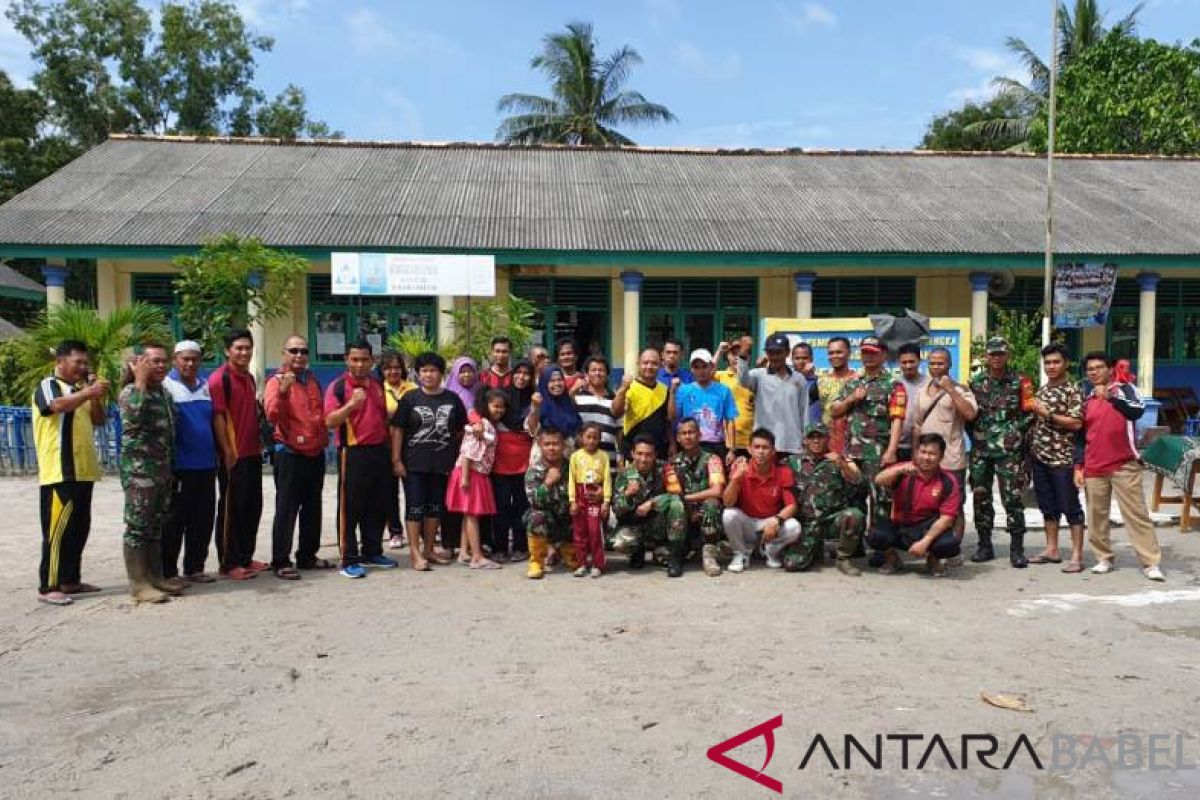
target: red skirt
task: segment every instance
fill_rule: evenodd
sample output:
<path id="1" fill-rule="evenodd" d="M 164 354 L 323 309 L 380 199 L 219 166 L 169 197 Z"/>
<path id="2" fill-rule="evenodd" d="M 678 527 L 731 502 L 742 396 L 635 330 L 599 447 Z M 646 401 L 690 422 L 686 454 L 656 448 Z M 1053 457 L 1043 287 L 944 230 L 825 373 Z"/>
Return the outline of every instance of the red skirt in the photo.
<path id="1" fill-rule="evenodd" d="M 448 511 L 476 516 L 489 516 L 497 513 L 490 476 L 475 472 L 470 473 L 469 489 L 464 490 L 461 486 L 461 466 L 455 466 L 449 478 L 446 496 L 446 507 Z"/>

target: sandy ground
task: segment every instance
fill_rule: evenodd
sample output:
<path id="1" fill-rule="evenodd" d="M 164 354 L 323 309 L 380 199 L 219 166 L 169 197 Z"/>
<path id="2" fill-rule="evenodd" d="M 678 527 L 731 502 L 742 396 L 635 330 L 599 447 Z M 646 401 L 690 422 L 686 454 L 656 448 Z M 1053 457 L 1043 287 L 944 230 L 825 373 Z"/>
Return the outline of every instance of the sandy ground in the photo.
<path id="1" fill-rule="evenodd" d="M 835 770 L 821 757 L 798 769 L 813 735 L 825 735 L 840 761 L 843 734 L 941 734 L 957 759 L 961 734 L 993 734 L 1001 743 L 1001 760 L 1022 733 L 1047 757 L 1054 734 L 1095 735 L 1113 759 L 1117 734 L 1181 734 L 1186 764 L 1200 762 L 1200 575 L 1200 536 L 1160 527 L 1169 582 L 1154 586 L 1141 577 L 1117 529 L 1121 569 L 1109 576 L 1066 576 L 1050 565 L 1015 571 L 1003 559 L 935 580 L 916 573 L 849 579 L 830 568 L 793 576 L 755 567 L 747 573 L 708 579 L 696 569 L 670 582 L 659 569 L 629 574 L 617 556 L 612 574 L 579 581 L 560 570 L 535 583 L 514 566 L 489 574 L 448 567 L 420 575 L 405 568 L 351 582 L 331 572 L 290 584 L 265 575 L 252 582 L 199 587 L 166 606 L 134 608 L 124 590 L 119 541 L 120 493 L 114 479 L 99 485 L 84 577 L 107 588 L 63 610 L 34 602 L 38 542 L 36 484 L 30 479 L 0 480 L 0 598 L 0 797 L 41 797 L 70 793 L 83 797 L 769 797 L 772 792 L 706 759 L 708 747 L 779 714 L 783 719 L 767 774 L 781 781 L 785 796 L 1163 797 L 1200 795 L 1200 771 L 1117 771 L 1097 763 L 1064 772 L 1037 771 L 1024 755 L 1008 770 L 950 770 L 938 755 L 922 770 L 900 768 L 898 745 L 890 745 L 884 769 Z M 981 703 L 980 691 L 1025 694 L 1029 714 Z M 764 759 L 762 738 L 731 753 L 757 769 Z M 327 492 L 324 556 L 334 557 L 331 493 Z M 259 533 L 259 558 L 268 556 L 269 510 Z"/>

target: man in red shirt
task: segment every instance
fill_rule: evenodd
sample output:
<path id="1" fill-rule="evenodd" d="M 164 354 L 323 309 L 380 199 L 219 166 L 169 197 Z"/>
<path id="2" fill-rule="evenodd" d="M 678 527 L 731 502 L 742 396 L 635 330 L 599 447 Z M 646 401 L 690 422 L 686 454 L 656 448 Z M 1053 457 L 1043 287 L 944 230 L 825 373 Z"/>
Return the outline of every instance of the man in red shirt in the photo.
<path id="1" fill-rule="evenodd" d="M 955 476 L 939 467 L 946 448 L 945 439 L 938 433 L 926 433 L 918 438 L 913 460 L 888 467 L 877 475 L 875 481 L 878 486 L 893 490 L 891 517 L 878 520 L 868 535 L 868 542 L 873 549 L 884 553 L 885 562 L 878 570 L 885 575 L 902 571 L 903 563 L 897 550 L 903 548 L 912 556 L 925 557 L 931 574 L 941 574 L 940 560 L 952 558 L 960 553 L 960 541 L 953 530 L 960 508 L 959 498 L 962 490 Z"/>
<path id="2" fill-rule="evenodd" d="M 365 565 L 393 569 L 398 563 L 382 554 L 382 536 L 386 521 L 385 499 L 389 496 L 392 472 L 385 398 L 382 384 L 372 375 L 373 357 L 371 344 L 363 339 L 346 344 L 347 371 L 332 382 L 325 395 L 326 427 L 336 432 L 338 453 L 338 500 L 337 523 L 342 576 L 362 579 L 366 574 Z"/>
<path id="3" fill-rule="evenodd" d="M 798 539 L 801 533 L 801 526 L 795 517 L 797 506 L 793 490 L 793 473 L 787 465 L 777 463 L 774 434 L 768 429 L 760 428 L 752 432 L 750 446 L 751 460 L 740 458 L 734 462 L 730 480 L 723 494 L 724 510 L 722 516 L 724 530 L 733 551 L 729 572 L 742 572 L 748 564 L 750 550 L 761 538 L 769 569 L 783 567 L 780 556 L 786 547 Z"/>
<path id="4" fill-rule="evenodd" d="M 480 374 L 479 379 L 483 386 L 489 389 L 497 389 L 506 390 L 512 387 L 511 350 L 512 346 L 510 338 L 503 336 L 496 336 L 491 341 L 491 348 L 488 369 Z"/>
<path id="5" fill-rule="evenodd" d="M 1084 449 L 1076 455 L 1075 485 L 1085 489 L 1087 501 L 1087 523 L 1089 540 L 1098 560 L 1091 572 L 1103 575 L 1116 569 L 1110 536 L 1110 504 L 1114 493 L 1130 540 L 1146 577 L 1154 581 L 1166 580 L 1160 568 L 1161 551 L 1146 505 L 1143 489 L 1143 472 L 1135 445 L 1133 421 L 1141 417 L 1144 411 L 1144 403 L 1133 385 L 1113 380 L 1113 360 L 1101 352 L 1091 352 L 1084 357 L 1085 374 L 1093 389 L 1084 402 Z"/>
<path id="6" fill-rule="evenodd" d="M 262 448 L 258 418 L 255 381 L 249 370 L 254 345 L 250 331 L 236 328 L 227 333 L 224 339 L 227 362 L 212 373 L 208 380 L 213 412 L 213 423 L 220 463 L 218 471 L 219 497 L 216 524 L 216 544 L 221 573 L 234 580 L 245 580 L 268 568 L 268 564 L 253 560 L 262 508 Z"/>
<path id="7" fill-rule="evenodd" d="M 267 418 L 274 426 L 273 466 L 276 494 L 272 541 L 272 568 L 278 578 L 296 581 L 300 576 L 289 557 L 296 523 L 299 518 L 299 539 L 295 562 L 300 569 L 327 568 L 333 565 L 316 557 L 319 550 L 325 465 L 324 449 L 329 436 L 325 424 L 322 391 L 318 379 L 309 368 L 309 348 L 305 338 L 294 334 L 285 339 L 279 370 L 265 384 L 264 405 Z"/>

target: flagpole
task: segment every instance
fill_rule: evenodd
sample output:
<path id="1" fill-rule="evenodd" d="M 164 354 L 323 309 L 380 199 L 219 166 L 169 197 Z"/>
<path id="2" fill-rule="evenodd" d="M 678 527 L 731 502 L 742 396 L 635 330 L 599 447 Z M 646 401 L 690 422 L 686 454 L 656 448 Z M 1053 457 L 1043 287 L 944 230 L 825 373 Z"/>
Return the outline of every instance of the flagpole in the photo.
<path id="1" fill-rule="evenodd" d="M 1056 124 L 1056 100 L 1059 0 L 1052 0 L 1049 101 L 1047 123 L 1046 200 L 1045 222 L 1044 289 L 1044 304 L 1045 312 L 1042 322 L 1042 347 L 1048 345 L 1051 339 L 1053 308 L 1054 246 L 1054 227 L 1053 208 L 1055 132 Z M 1043 384 L 1047 378 L 1043 370 L 1042 377 Z"/>

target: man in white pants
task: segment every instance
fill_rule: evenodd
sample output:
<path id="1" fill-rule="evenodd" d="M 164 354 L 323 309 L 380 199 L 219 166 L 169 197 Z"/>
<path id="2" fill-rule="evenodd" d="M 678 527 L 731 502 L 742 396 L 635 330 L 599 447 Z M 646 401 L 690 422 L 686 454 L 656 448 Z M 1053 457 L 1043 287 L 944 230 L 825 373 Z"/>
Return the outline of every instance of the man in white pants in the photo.
<path id="1" fill-rule="evenodd" d="M 764 427 L 752 432 L 750 446 L 751 459 L 739 458 L 734 462 L 730 481 L 724 492 L 723 526 L 733 552 L 729 572 L 742 572 L 748 564 L 750 552 L 761 537 L 769 568 L 782 568 L 780 556 L 784 549 L 799 538 L 802 529 L 795 517 L 797 506 L 793 491 L 794 479 L 792 471 L 787 465 L 777 463 L 774 434 Z"/>

